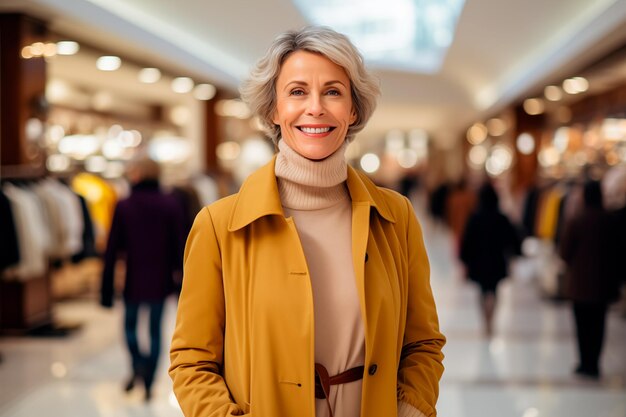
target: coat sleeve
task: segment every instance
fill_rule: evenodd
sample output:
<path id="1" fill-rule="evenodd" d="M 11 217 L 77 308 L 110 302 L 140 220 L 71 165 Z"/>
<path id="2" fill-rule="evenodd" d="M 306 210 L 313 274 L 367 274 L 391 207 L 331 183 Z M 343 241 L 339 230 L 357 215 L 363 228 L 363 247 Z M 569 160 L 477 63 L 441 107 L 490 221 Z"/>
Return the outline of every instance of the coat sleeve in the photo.
<path id="1" fill-rule="evenodd" d="M 224 354 L 225 304 L 220 249 L 210 212 L 206 207 L 198 214 L 190 232 L 185 249 L 184 260 L 184 279 L 178 307 L 176 323 L 171 346 L 169 374 L 173 381 L 173 389 L 183 412 L 186 417 L 215 417 L 244 415 L 242 410 L 233 400 L 222 374 Z"/>
<path id="2" fill-rule="evenodd" d="M 402 349 L 398 372 L 398 400 L 407 403 L 429 417 L 436 416 L 436 406 L 439 390 L 439 381 L 443 372 L 443 356 L 442 349 L 445 343 L 445 338 L 439 330 L 438 318 L 429 279 L 430 269 L 421 229 L 416 219 L 410 202 L 406 199 L 408 223 L 407 231 L 408 247 L 408 291 L 406 323 Z"/>

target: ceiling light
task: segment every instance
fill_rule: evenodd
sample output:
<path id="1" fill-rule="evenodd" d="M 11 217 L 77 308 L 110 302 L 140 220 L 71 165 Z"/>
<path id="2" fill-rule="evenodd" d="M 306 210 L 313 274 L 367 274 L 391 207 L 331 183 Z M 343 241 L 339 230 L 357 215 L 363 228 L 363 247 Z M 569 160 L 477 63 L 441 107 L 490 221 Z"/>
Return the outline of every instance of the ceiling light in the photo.
<path id="1" fill-rule="evenodd" d="M 172 81 L 171 86 L 172 90 L 177 93 L 182 93 L 180 94 L 189 93 L 193 89 L 194 83 L 192 79 L 188 77 L 177 77 Z"/>
<path id="2" fill-rule="evenodd" d="M 585 78 L 581 77 L 573 77 L 575 78 L 570 78 L 563 81 L 563 90 L 569 94 L 578 94 L 587 91 L 589 87 L 589 82 Z"/>
<path id="3" fill-rule="evenodd" d="M 478 146 L 473 146 L 470 150 L 468 154 L 468 158 L 470 165 L 476 168 L 481 168 L 485 162 L 487 158 L 488 154 L 487 149 L 481 145 L 476 145 Z"/>
<path id="4" fill-rule="evenodd" d="M 100 71 L 114 71 L 120 68 L 121 64 L 121 59 L 116 56 L 102 56 L 97 59 L 96 66 Z"/>
<path id="5" fill-rule="evenodd" d="M 562 99 L 562 90 L 557 86 L 551 85 L 544 88 L 544 95 L 548 101 L 558 101 Z"/>
<path id="6" fill-rule="evenodd" d="M 27 45 L 22 48 L 21 54 L 22 58 L 27 59 L 29 59 L 33 57 L 31 45 Z"/>
<path id="7" fill-rule="evenodd" d="M 139 71 L 138 76 L 139 81 L 147 84 L 156 83 L 161 77 L 161 73 L 159 69 L 155 68 L 144 68 Z"/>
<path id="8" fill-rule="evenodd" d="M 512 153 L 506 146 L 496 145 L 492 150 L 490 155 L 486 161 L 485 168 L 488 173 L 493 176 L 499 176 L 510 168 L 512 163 Z"/>
<path id="9" fill-rule="evenodd" d="M 484 124 L 480 123 L 475 123 L 468 129 L 467 134 L 467 138 L 470 143 L 474 145 L 477 145 L 483 142 L 486 138 L 488 134 L 488 129 Z"/>
<path id="10" fill-rule="evenodd" d="M 544 167 L 549 167 L 555 165 L 559 162 L 560 158 L 560 154 L 559 154 L 558 150 L 553 147 L 548 147 L 539 152 L 538 159 L 539 163 Z"/>
<path id="11" fill-rule="evenodd" d="M 56 55 L 57 53 L 57 47 L 55 43 L 48 43 L 44 45 L 43 52 L 43 56 L 46 57 L 51 57 Z"/>
<path id="12" fill-rule="evenodd" d="M 576 84 L 574 80 L 572 79 L 567 79 L 565 80 L 564 80 L 562 85 L 565 92 L 569 94 L 577 94 Z"/>
<path id="13" fill-rule="evenodd" d="M 43 55 L 45 45 L 41 42 L 36 42 L 31 45 L 31 51 L 33 55 L 34 56 L 38 57 Z"/>
<path id="14" fill-rule="evenodd" d="M 530 133 L 524 132 L 519 135 L 516 141 L 516 146 L 519 152 L 525 155 L 531 155 L 535 149 L 535 142 L 534 138 Z"/>
<path id="15" fill-rule="evenodd" d="M 216 87 L 210 84 L 198 84 L 194 89 L 193 94 L 196 99 L 201 100 L 210 100 L 214 97 L 216 93 Z"/>
<path id="16" fill-rule="evenodd" d="M 583 77 L 574 77 L 573 79 L 575 83 L 577 89 L 579 93 L 581 93 L 587 91 L 589 87 L 589 82 Z"/>
<path id="17" fill-rule="evenodd" d="M 77 53 L 79 49 L 79 45 L 77 42 L 73 41 L 60 41 L 56 43 L 57 51 L 57 55 L 73 55 Z"/>
<path id="18" fill-rule="evenodd" d="M 523 107 L 526 113 L 530 115 L 537 115 L 543 113 L 545 109 L 544 103 L 541 99 L 535 98 L 526 99 L 523 103 Z"/>

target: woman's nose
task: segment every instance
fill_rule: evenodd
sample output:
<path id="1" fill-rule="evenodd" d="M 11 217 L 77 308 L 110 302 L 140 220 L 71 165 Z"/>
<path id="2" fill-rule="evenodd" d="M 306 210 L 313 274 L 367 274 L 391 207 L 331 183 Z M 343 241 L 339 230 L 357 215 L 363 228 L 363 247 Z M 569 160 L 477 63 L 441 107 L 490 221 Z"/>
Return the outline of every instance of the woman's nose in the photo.
<path id="1" fill-rule="evenodd" d="M 311 94 L 307 103 L 307 114 L 312 116 L 317 117 L 324 115 L 324 108 L 323 103 L 321 99 L 318 95 Z"/>

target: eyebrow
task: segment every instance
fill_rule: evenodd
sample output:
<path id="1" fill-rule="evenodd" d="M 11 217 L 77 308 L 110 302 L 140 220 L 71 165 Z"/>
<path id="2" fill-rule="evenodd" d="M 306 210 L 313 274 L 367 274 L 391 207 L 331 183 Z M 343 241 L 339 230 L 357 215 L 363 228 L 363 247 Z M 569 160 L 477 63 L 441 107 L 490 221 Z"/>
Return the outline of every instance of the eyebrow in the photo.
<path id="1" fill-rule="evenodd" d="M 308 84 L 307 82 L 298 80 L 296 80 L 288 83 L 285 87 L 286 88 L 294 84 L 303 86 L 307 86 Z M 323 86 L 325 87 L 330 85 L 339 84 L 346 88 L 345 84 L 338 80 L 333 80 L 325 82 Z"/>

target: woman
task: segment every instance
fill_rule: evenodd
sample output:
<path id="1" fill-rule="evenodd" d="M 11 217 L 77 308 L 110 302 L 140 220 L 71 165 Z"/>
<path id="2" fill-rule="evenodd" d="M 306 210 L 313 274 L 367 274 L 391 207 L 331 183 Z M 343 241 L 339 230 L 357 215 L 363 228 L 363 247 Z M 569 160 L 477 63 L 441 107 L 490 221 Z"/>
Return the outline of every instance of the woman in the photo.
<path id="1" fill-rule="evenodd" d="M 493 317 L 496 305 L 496 291 L 498 283 L 508 274 L 508 258 L 512 255 L 519 255 L 521 251 L 521 244 L 519 236 L 514 227 L 506 216 L 500 212 L 498 196 L 495 190 L 491 184 L 487 183 L 480 188 L 477 209 L 469 218 L 461 239 L 460 258 L 466 267 L 466 272 L 469 278 L 479 284 L 481 291 L 481 307 L 486 336 L 491 336 L 493 331 Z"/>
<path id="2" fill-rule="evenodd" d="M 376 81 L 365 70 L 361 56 L 345 36 L 326 28 L 311 27 L 279 35 L 242 87 L 242 95 L 259 117 L 280 150 L 272 161 L 245 180 L 239 192 L 207 207 L 197 216 L 186 246 L 184 280 L 172 344 L 170 373 L 180 405 L 186 416 L 227 416 L 234 415 L 273 416 L 434 416 L 439 382 L 443 370 L 441 349 L 446 341 L 438 328 L 438 320 L 429 282 L 429 265 L 419 225 L 408 199 L 377 186 L 346 164 L 344 154 L 347 144 L 369 119 L 379 92 Z"/>

